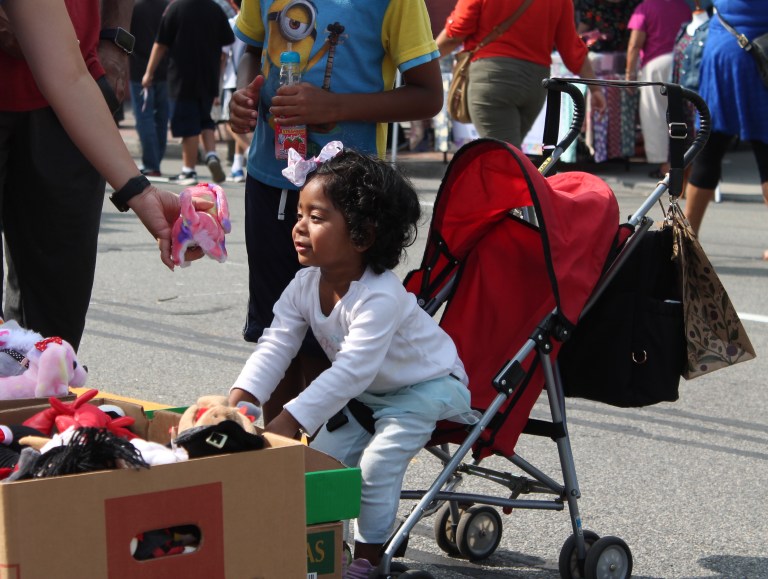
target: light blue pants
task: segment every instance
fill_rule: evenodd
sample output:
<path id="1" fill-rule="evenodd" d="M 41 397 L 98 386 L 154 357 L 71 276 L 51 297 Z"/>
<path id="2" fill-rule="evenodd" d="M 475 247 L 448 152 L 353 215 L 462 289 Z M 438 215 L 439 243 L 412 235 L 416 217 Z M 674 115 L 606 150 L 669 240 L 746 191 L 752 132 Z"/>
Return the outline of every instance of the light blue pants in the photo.
<path id="1" fill-rule="evenodd" d="M 360 425 L 345 407 L 344 412 L 350 421 L 346 424 L 330 433 L 323 425 L 310 446 L 339 460 L 348 466 L 360 466 L 362 475 L 362 491 L 360 513 L 356 524 L 355 541 L 368 544 L 383 544 L 389 539 L 394 527 L 404 475 L 411 460 L 428 442 L 438 420 L 446 419 L 467 424 L 477 422 L 477 414 L 471 410 L 469 391 L 460 381 L 448 375 L 382 395 L 364 393 L 358 399 L 373 409 L 375 421 L 375 433 L 371 434 Z"/>
<path id="2" fill-rule="evenodd" d="M 323 426 L 310 446 L 333 457 L 349 466 L 360 466 L 362 474 L 362 490 L 360 514 L 356 523 L 355 540 L 362 543 L 383 544 L 389 539 L 394 527 L 404 475 L 411 460 L 428 441 L 435 426 L 434 421 L 410 412 L 378 418 L 373 436 L 364 429 L 349 413 L 345 407 L 344 411 L 350 422 L 331 433 Z"/>

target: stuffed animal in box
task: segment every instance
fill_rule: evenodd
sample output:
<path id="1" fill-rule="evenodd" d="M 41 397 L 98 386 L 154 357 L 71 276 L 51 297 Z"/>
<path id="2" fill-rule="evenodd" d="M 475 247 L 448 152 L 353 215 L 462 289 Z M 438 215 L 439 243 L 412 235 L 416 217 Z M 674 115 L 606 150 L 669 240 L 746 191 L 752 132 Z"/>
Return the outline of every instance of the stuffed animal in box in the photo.
<path id="1" fill-rule="evenodd" d="M 229 406 L 227 397 L 220 395 L 209 395 L 198 398 L 197 402 L 186 409 L 179 421 L 178 432 L 181 433 L 193 427 L 208 426 L 216 425 L 226 420 L 236 421 L 247 433 L 255 434 L 259 432 L 255 424 L 260 414 L 260 409 L 252 404 L 243 404 L 236 407 Z"/>
<path id="2" fill-rule="evenodd" d="M 13 320 L 4 321 L 0 318 L 0 377 L 15 376 L 24 373 L 28 367 L 27 352 L 38 342 L 43 341 L 43 336 L 36 332 L 23 328 Z"/>
<path id="3" fill-rule="evenodd" d="M 17 464 L 23 446 L 27 445 L 28 440 L 23 443 L 20 442 L 21 439 L 28 439 L 33 436 L 38 440 L 45 440 L 42 433 L 35 429 L 24 425 L 10 425 L 0 424 L 0 479 L 6 478 Z"/>
<path id="4" fill-rule="evenodd" d="M 67 394 L 70 386 L 79 387 L 85 385 L 87 378 L 87 369 L 79 363 L 74 349 L 68 342 L 57 337 L 51 337 L 36 342 L 26 353 L 21 365 L 27 365 L 26 370 L 21 374 L 13 376 L 6 376 L 0 377 L 0 399 L 11 399 L 53 397 L 60 397 Z"/>
<path id="5" fill-rule="evenodd" d="M 130 440 L 137 436 L 128 429 L 135 421 L 132 417 L 126 416 L 123 410 L 112 405 L 102 405 L 98 407 L 87 403 L 97 396 L 100 391 L 93 389 L 88 389 L 72 402 L 65 402 L 53 397 L 49 399 L 50 407 L 33 415 L 24 421 L 22 425 L 34 428 L 47 436 L 51 436 L 55 430 L 61 433 L 71 427 L 76 428 L 91 427 L 109 431 L 116 436 Z"/>
<path id="6" fill-rule="evenodd" d="M 196 403 L 188 408 L 181 417 L 178 426 L 178 433 L 173 442 L 187 451 L 190 458 L 194 458 L 209 455 L 250 450 L 258 450 L 265 447 L 265 440 L 254 423 L 260 414 L 260 409 L 252 404 L 242 403 L 235 407 L 229 406 L 227 396 L 201 396 Z"/>
<path id="7" fill-rule="evenodd" d="M 225 244 L 225 234 L 229 233 L 231 229 L 227 200 L 223 190 L 219 185 L 203 183 L 196 186 L 184 189 L 180 195 L 181 210 L 180 216 L 175 223 L 172 230 L 172 261 L 183 268 L 190 264 L 185 261 L 185 253 L 188 248 L 199 246 L 206 255 L 220 262 L 226 261 L 227 255 Z M 200 199 L 214 203 L 209 209 L 202 211 L 195 208 L 194 199 Z"/>

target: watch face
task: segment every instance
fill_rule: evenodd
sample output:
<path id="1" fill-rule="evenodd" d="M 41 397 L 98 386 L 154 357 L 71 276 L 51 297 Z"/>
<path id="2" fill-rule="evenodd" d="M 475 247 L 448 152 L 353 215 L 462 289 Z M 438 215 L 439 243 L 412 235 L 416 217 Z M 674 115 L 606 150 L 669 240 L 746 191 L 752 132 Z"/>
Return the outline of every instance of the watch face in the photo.
<path id="1" fill-rule="evenodd" d="M 122 48 L 128 53 L 132 53 L 134 48 L 135 42 L 135 37 L 123 28 L 118 28 L 117 33 L 115 39 L 115 43 Z"/>

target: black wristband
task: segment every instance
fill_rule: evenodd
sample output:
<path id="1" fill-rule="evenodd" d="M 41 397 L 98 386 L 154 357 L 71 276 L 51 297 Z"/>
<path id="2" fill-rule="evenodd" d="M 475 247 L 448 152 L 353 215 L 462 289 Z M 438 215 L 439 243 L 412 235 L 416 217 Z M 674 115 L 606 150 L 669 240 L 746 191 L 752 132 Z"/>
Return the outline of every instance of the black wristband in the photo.
<path id="1" fill-rule="evenodd" d="M 124 186 L 110 195 L 110 200 L 120 212 L 127 212 L 129 209 L 127 202 L 134 197 L 142 193 L 145 189 L 151 185 L 149 179 L 144 175 L 139 175 L 128 180 Z"/>

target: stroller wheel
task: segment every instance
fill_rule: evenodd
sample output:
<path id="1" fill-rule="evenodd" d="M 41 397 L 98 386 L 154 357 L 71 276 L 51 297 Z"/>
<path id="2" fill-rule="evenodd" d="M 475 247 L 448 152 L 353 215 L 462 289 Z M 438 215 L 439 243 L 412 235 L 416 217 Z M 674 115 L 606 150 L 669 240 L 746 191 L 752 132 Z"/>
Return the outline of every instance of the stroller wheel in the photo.
<path id="1" fill-rule="evenodd" d="M 501 517 L 495 509 L 486 505 L 470 507 L 461 517 L 456 532 L 457 545 L 461 554 L 471 561 L 478 561 L 489 557 L 496 549 L 500 543 L 502 531 L 502 524 Z"/>
<path id="2" fill-rule="evenodd" d="M 562 579 L 585 579 L 579 568 L 578 561 L 578 553 L 576 539 L 576 535 L 571 535 L 566 540 L 561 549 L 559 560 L 559 571 Z M 600 538 L 598 534 L 589 530 L 584 530 L 583 535 L 587 552 Z"/>
<path id="3" fill-rule="evenodd" d="M 630 550 L 626 543 L 618 537 L 609 536 L 602 538 L 595 542 L 587 553 L 585 564 L 585 579 L 630 579 L 633 563 Z"/>
<path id="4" fill-rule="evenodd" d="M 446 502 L 439 508 L 435 514 L 434 525 L 434 533 L 437 545 L 442 551 L 451 556 L 455 557 L 461 555 L 456 539 L 455 527 L 452 521 L 451 516 L 450 503 Z M 459 505 L 459 516 L 463 515 L 469 505 Z M 454 524 L 458 525 L 458 522 Z"/>

